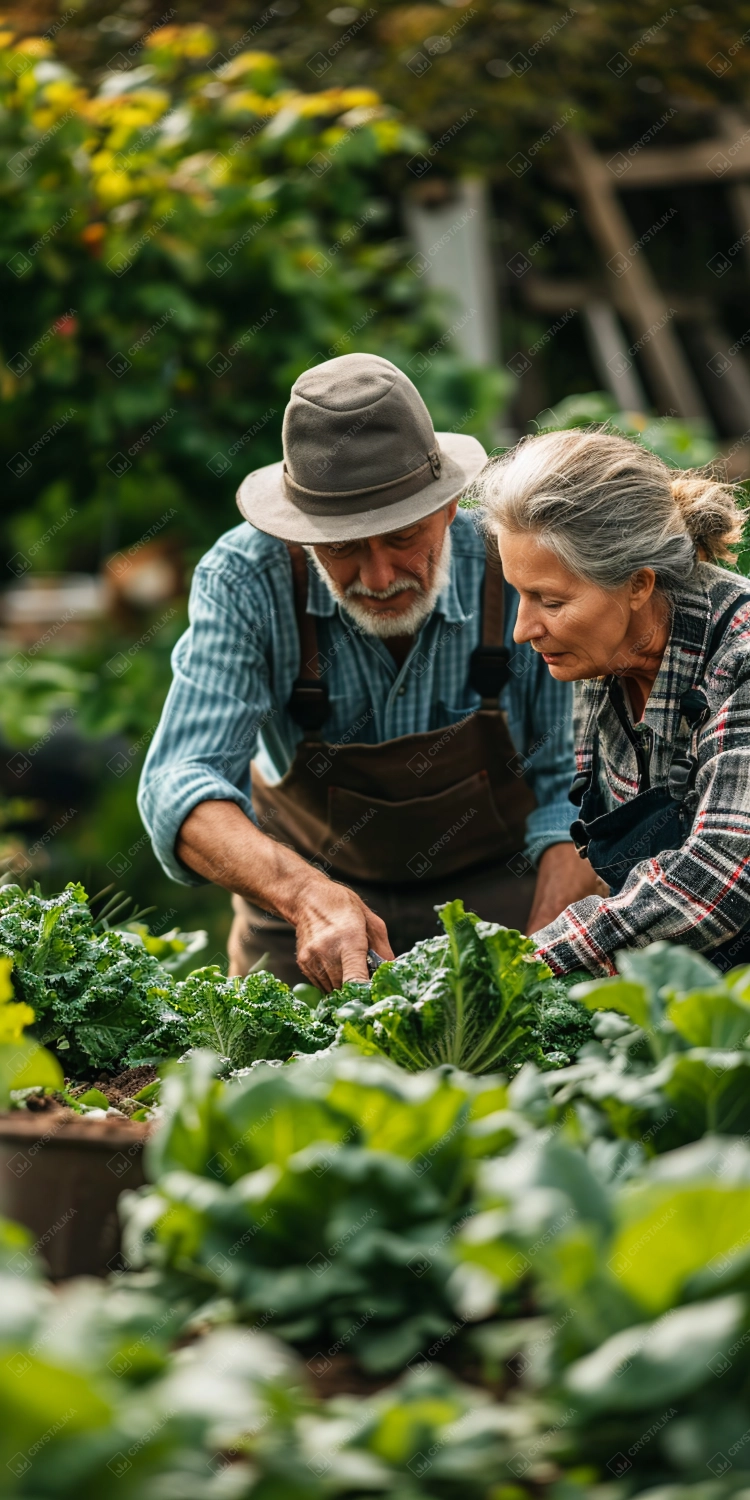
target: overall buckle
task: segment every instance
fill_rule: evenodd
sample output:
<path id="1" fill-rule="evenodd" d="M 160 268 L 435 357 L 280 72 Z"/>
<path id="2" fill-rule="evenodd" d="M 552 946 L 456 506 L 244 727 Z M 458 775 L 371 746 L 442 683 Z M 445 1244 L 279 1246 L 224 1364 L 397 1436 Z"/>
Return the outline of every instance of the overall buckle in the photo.
<path id="1" fill-rule="evenodd" d="M 509 679 L 509 650 L 504 646 L 495 646 L 480 644 L 471 654 L 468 678 L 469 686 L 484 699 L 497 698 Z"/>
<path id="2" fill-rule="evenodd" d="M 589 772 L 578 772 L 572 782 L 568 794 L 568 798 L 574 806 L 580 807 L 585 793 L 589 788 L 591 780 L 591 776 Z"/>
<path id="3" fill-rule="evenodd" d="M 680 803 L 684 801 L 692 788 L 697 768 L 697 762 L 693 757 L 685 756 L 676 756 L 670 766 L 667 783 L 669 792 L 674 801 Z"/>
<path id="4" fill-rule="evenodd" d="M 327 685 L 313 679 L 299 679 L 295 682 L 287 707 L 290 715 L 300 728 L 307 732 L 315 732 L 319 731 L 329 715 L 329 695 Z"/>
<path id="5" fill-rule="evenodd" d="M 576 848 L 577 852 L 582 859 L 586 858 L 590 841 L 585 823 L 580 819 L 576 819 L 570 826 L 570 834 Z"/>

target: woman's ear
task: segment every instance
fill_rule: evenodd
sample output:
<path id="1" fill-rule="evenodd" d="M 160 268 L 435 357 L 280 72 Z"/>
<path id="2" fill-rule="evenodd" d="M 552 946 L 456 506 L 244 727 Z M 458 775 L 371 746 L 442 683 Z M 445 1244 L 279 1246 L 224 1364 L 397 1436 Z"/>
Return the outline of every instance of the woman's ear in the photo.
<path id="1" fill-rule="evenodd" d="M 631 596 L 630 602 L 632 610 L 639 611 L 652 597 L 654 592 L 656 577 L 654 570 L 648 567 L 640 569 L 631 576 L 630 583 Z"/>

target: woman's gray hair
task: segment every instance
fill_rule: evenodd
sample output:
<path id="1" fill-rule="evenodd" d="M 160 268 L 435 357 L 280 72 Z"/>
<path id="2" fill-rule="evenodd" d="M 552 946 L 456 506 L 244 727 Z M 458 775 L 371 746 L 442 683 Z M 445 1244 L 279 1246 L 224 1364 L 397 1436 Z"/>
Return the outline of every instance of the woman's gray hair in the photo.
<path id="1" fill-rule="evenodd" d="M 610 589 L 621 585 L 643 566 L 654 569 L 660 590 L 671 595 L 690 578 L 698 561 L 733 560 L 732 551 L 740 539 L 742 516 L 732 487 L 708 470 L 677 470 L 669 467 L 659 456 L 630 439 L 599 429 L 570 429 L 528 437 L 501 457 L 489 460 L 471 490 L 481 503 L 485 526 L 535 534 L 575 574 Z"/>

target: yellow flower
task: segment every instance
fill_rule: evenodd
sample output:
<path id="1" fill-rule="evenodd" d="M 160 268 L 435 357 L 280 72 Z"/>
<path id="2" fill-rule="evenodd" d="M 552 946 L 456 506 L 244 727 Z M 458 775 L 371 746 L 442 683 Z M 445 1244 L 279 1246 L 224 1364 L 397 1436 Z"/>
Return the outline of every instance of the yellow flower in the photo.
<path id="1" fill-rule="evenodd" d="M 45 102 L 55 113 L 57 117 L 72 110 L 79 112 L 87 102 L 86 90 L 69 80 L 60 79 L 52 81 L 45 86 L 44 93 Z"/>
<path id="2" fill-rule="evenodd" d="M 3 956 L 0 960 L 0 1043 L 20 1040 L 25 1027 L 33 1023 L 35 1018 L 33 1009 L 25 1003 L 15 1002 L 11 976 L 13 958 Z"/>
<path id="3" fill-rule="evenodd" d="M 270 98 L 251 90 L 236 90 L 226 96 L 221 103 L 222 113 L 229 115 L 240 113 L 250 113 L 260 116 L 271 116 L 276 113 L 279 107 L 276 99 Z"/>
<path id="4" fill-rule="evenodd" d="M 44 58 L 50 55 L 53 50 L 51 42 L 40 36 L 22 38 L 16 44 L 14 50 L 19 53 L 34 57 Z"/>
<path id="5" fill-rule="evenodd" d="M 176 25 L 164 26 L 153 32 L 146 39 L 145 50 L 157 50 L 167 48 L 173 51 L 175 55 L 191 58 L 198 58 L 210 55 L 216 48 L 216 37 L 209 27 L 200 22 L 182 26 Z"/>
<path id="6" fill-rule="evenodd" d="M 342 108 L 378 106 L 381 102 L 381 97 L 378 92 L 371 89 L 362 87 L 363 88 L 346 88 L 341 91 L 340 99 Z"/>
<path id="7" fill-rule="evenodd" d="M 247 73 L 259 72 L 269 74 L 275 74 L 277 66 L 275 58 L 270 54 L 260 51 L 246 51 L 227 62 L 219 71 L 219 75 L 223 81 L 232 81 L 243 76 Z"/>
<path id="8" fill-rule="evenodd" d="M 295 108 L 301 117 L 308 118 L 323 115 L 338 115 L 342 110 L 340 90 L 329 90 L 320 93 L 307 96 L 299 94 L 295 103 Z"/>
<path id="9" fill-rule="evenodd" d="M 403 148 L 403 128 L 396 120 L 387 119 L 373 122 L 371 128 L 379 149 L 385 153 L 395 152 Z"/>
<path id="10" fill-rule="evenodd" d="M 14 992 L 11 980 L 11 974 L 14 960 L 10 957 L 2 957 L 0 960 L 0 1003 L 4 1003 L 14 998 Z"/>
<path id="11" fill-rule="evenodd" d="M 96 190 L 101 203 L 115 205 L 120 202 L 130 200 L 133 195 L 133 180 L 125 173 L 113 168 L 102 171 L 97 177 Z"/>

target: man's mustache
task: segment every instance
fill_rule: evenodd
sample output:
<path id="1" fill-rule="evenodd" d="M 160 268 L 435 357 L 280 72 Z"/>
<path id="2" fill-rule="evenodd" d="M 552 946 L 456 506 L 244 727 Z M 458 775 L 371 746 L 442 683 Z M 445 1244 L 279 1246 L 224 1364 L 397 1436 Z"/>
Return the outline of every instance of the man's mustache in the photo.
<path id="1" fill-rule="evenodd" d="M 370 589 L 357 579 L 344 590 L 344 597 L 348 598 L 356 596 L 380 600 L 386 600 L 405 591 L 424 592 L 423 587 L 416 578 L 406 578 L 399 580 L 395 580 L 383 590 L 378 591 Z"/>

